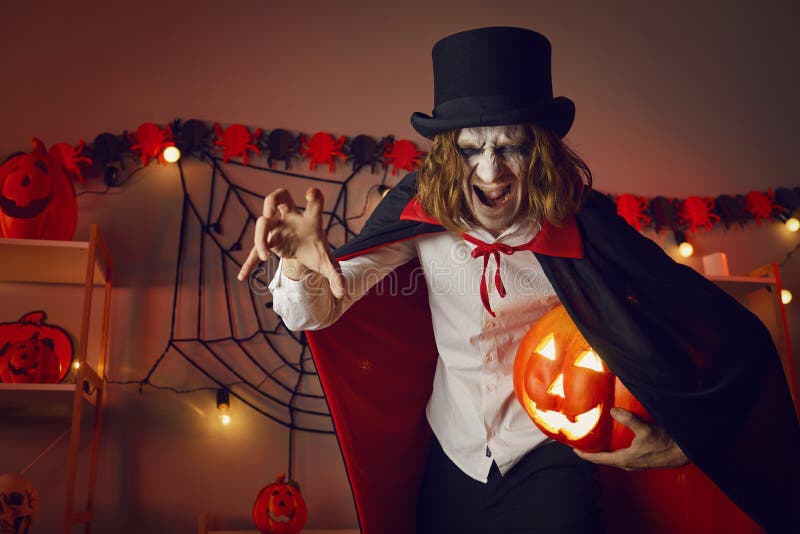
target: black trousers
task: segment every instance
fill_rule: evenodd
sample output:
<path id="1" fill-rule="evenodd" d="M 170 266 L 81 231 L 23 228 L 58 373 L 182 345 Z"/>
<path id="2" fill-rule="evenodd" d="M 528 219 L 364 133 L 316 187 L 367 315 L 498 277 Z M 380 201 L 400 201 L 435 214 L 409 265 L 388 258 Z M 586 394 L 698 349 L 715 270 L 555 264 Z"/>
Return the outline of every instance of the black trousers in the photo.
<path id="1" fill-rule="evenodd" d="M 603 527 L 599 485 L 596 476 L 595 466 L 577 457 L 569 447 L 556 442 L 547 443 L 533 450 L 503 476 L 493 463 L 487 484 L 472 479 L 451 462 L 434 437 L 419 497 L 417 516 L 417 534 L 493 534 L 564 533 L 588 534 L 603 533 Z"/>

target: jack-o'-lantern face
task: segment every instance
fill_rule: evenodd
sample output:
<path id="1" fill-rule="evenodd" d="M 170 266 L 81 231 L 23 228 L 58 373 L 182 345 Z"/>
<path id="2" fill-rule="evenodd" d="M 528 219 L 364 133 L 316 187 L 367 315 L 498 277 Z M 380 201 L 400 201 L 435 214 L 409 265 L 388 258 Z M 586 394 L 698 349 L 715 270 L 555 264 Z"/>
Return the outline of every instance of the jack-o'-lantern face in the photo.
<path id="1" fill-rule="evenodd" d="M 285 483 L 285 474 L 281 473 L 272 484 L 265 487 L 260 491 L 254 504 L 252 514 L 255 525 L 262 533 L 281 534 L 297 534 L 303 527 L 307 519 L 307 507 L 296 482 L 290 481 Z"/>
<path id="2" fill-rule="evenodd" d="M 615 377 L 585 340 L 562 306 L 558 306 L 536 322 L 523 339 L 517 352 L 514 369 L 514 385 L 519 400 L 535 424 L 548 436 L 582 450 L 602 450 L 607 448 L 610 437 L 612 421 L 608 413 L 614 401 Z"/>
<path id="3" fill-rule="evenodd" d="M 0 383 L 56 383 L 62 380 L 69 370 L 73 355 L 72 343 L 67 333 L 59 327 L 45 323 L 46 315 L 41 311 L 35 311 L 24 315 L 19 321 L 12 323 L 0 323 Z"/>
<path id="4" fill-rule="evenodd" d="M 30 153 L 15 156 L 0 166 L 0 228 L 3 237 L 45 239 L 71 239 L 74 233 L 77 219 L 77 206 L 73 185 L 56 159 L 48 155 L 46 148 L 40 140 L 33 139 L 34 150 Z"/>

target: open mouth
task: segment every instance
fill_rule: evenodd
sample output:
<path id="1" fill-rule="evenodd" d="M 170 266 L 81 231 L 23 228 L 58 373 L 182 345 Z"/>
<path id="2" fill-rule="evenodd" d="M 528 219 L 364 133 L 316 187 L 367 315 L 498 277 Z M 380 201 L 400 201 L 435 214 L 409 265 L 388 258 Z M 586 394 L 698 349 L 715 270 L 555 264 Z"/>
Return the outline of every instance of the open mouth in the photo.
<path id="1" fill-rule="evenodd" d="M 529 414 L 531 414 L 534 420 L 550 432 L 554 434 L 561 433 L 569 439 L 574 441 L 582 438 L 588 435 L 598 424 L 602 413 L 603 405 L 599 404 L 593 408 L 578 415 L 572 420 L 562 413 L 555 411 L 538 409 L 534 401 L 529 400 Z"/>
<path id="2" fill-rule="evenodd" d="M 31 219 L 41 214 L 48 206 L 52 199 L 52 195 L 32 201 L 25 206 L 18 206 L 16 202 L 10 199 L 4 195 L 0 195 L 0 209 L 8 216 L 14 218 L 27 219 Z"/>
<path id="3" fill-rule="evenodd" d="M 488 208 L 496 209 L 502 207 L 507 202 L 511 195 L 512 185 L 510 184 L 503 188 L 497 188 L 485 190 L 473 185 L 473 191 L 481 203 Z"/>
<path id="4" fill-rule="evenodd" d="M 296 509 L 293 509 L 288 516 L 275 514 L 271 511 L 268 511 L 269 518 L 273 521 L 279 523 L 287 523 L 294 519 Z"/>

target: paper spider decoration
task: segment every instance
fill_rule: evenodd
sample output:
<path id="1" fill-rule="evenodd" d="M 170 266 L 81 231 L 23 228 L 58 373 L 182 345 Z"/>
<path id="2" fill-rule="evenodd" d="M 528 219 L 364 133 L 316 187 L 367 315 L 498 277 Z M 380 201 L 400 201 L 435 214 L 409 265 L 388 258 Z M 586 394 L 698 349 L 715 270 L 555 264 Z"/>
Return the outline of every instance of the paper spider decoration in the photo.
<path id="1" fill-rule="evenodd" d="M 223 131 L 219 123 L 214 123 L 214 129 L 215 137 L 214 145 L 223 148 L 223 162 L 226 163 L 233 157 L 241 157 L 244 164 L 249 164 L 248 152 L 259 153 L 258 141 L 261 135 L 261 129 L 259 128 L 252 134 L 248 128 L 240 124 L 233 124 L 229 126 Z"/>
<path id="2" fill-rule="evenodd" d="M 762 220 L 769 220 L 777 213 L 784 211 L 783 208 L 775 203 L 775 199 L 774 192 L 770 189 L 767 193 L 756 191 L 752 191 L 745 196 L 745 206 L 747 210 L 755 219 L 756 223 L 760 225 Z"/>
<path id="3" fill-rule="evenodd" d="M 722 221 L 725 225 L 726 229 L 733 223 L 739 223 L 743 228 L 746 221 L 751 217 L 744 206 L 744 197 L 740 196 L 735 197 L 728 195 L 720 195 L 715 201 L 715 210 L 720 216 Z"/>
<path id="4" fill-rule="evenodd" d="M 651 218 L 646 214 L 647 208 L 647 199 L 643 197 L 638 197 L 631 194 L 622 194 L 616 199 L 617 211 L 631 226 L 641 231 L 642 227 L 651 224 Z"/>
<path id="5" fill-rule="evenodd" d="M 660 196 L 651 200 L 650 205 L 650 212 L 652 216 L 656 232 L 660 232 L 664 228 L 675 231 L 680 229 L 679 209 L 676 205 L 678 202 Z"/>
<path id="6" fill-rule="evenodd" d="M 137 152 L 143 165 L 147 165 L 151 159 L 158 159 L 161 164 L 167 163 L 163 156 L 164 149 L 170 146 L 174 146 L 173 136 L 171 126 L 162 129 L 153 123 L 144 123 L 137 128 L 135 135 L 129 135 L 129 140 L 131 143 L 131 150 Z"/>
<path id="7" fill-rule="evenodd" d="M 175 146 L 180 150 L 182 154 L 199 154 L 205 151 L 211 151 L 211 131 L 203 121 L 195 119 L 191 119 L 183 123 L 179 120 L 172 121 L 172 129 L 174 136 Z"/>
<path id="8" fill-rule="evenodd" d="M 89 151 L 91 157 L 95 164 L 104 167 L 110 164 L 121 163 L 122 159 L 122 154 L 130 149 L 125 137 L 119 137 L 109 133 L 102 133 L 95 138 Z"/>
<path id="9" fill-rule="evenodd" d="M 775 202 L 789 212 L 793 211 L 800 207 L 800 189 L 779 188 L 776 189 L 774 194 Z"/>
<path id="10" fill-rule="evenodd" d="M 305 136 L 301 136 L 301 147 L 300 151 L 302 155 L 310 159 L 309 170 L 313 170 L 317 164 L 328 164 L 330 173 L 335 172 L 335 160 L 338 156 L 343 162 L 347 158 L 342 150 L 346 139 L 344 135 L 340 136 L 338 140 L 335 140 L 332 135 L 326 132 L 317 132 L 307 141 Z"/>
<path id="11" fill-rule="evenodd" d="M 348 148 L 348 160 L 352 162 L 353 172 L 357 172 L 368 164 L 372 173 L 375 173 L 375 166 L 382 163 L 383 146 L 378 144 L 372 137 L 363 134 L 355 137 L 351 142 Z"/>
<path id="12" fill-rule="evenodd" d="M 82 155 L 85 147 L 85 142 L 81 139 L 79 145 L 74 147 L 66 143 L 58 143 L 51 146 L 48 154 L 60 164 L 68 177 L 74 181 L 84 182 L 84 177 L 80 165 L 91 166 L 93 161 L 90 157 Z"/>
<path id="13" fill-rule="evenodd" d="M 396 175 L 398 170 L 401 169 L 411 172 L 422 165 L 422 158 L 426 152 L 418 150 L 415 144 L 411 141 L 405 140 L 394 141 L 390 136 L 386 141 L 383 154 L 384 160 L 384 166 L 392 165 L 392 175 Z"/>
<path id="14" fill-rule="evenodd" d="M 681 219 L 689 225 L 689 229 L 692 233 L 699 227 L 703 227 L 708 231 L 712 229 L 714 223 L 719 221 L 720 217 L 714 211 L 714 200 L 710 198 L 703 198 L 695 196 L 690 196 L 685 199 L 680 214 Z"/>
<path id="15" fill-rule="evenodd" d="M 283 161 L 285 170 L 289 169 L 291 159 L 297 152 L 300 142 L 299 138 L 295 138 L 291 133 L 283 129 L 277 129 L 270 132 L 265 144 L 262 148 L 268 151 L 267 162 L 271 169 L 274 161 Z"/>

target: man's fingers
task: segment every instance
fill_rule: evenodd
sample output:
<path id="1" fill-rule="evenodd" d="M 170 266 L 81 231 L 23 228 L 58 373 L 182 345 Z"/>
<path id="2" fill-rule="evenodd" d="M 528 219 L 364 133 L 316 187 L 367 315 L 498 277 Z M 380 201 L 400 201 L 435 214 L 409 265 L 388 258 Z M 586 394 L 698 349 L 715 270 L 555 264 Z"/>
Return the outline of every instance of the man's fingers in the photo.
<path id="1" fill-rule="evenodd" d="M 264 200 L 263 211 L 262 215 L 267 218 L 272 218 L 275 214 L 276 209 L 281 205 L 287 206 L 289 210 L 293 211 L 296 207 L 292 197 L 286 189 L 277 189 L 268 195 Z"/>
<path id="2" fill-rule="evenodd" d="M 610 414 L 616 421 L 629 428 L 637 435 L 650 430 L 650 426 L 632 413 L 626 410 L 616 407 L 611 409 Z"/>
<path id="3" fill-rule="evenodd" d="M 322 257 L 319 272 L 328 280 L 333 296 L 338 299 L 343 297 L 345 292 L 345 281 L 338 263 L 328 251 L 322 251 Z"/>
<path id="4" fill-rule="evenodd" d="M 307 191 L 305 197 L 307 202 L 304 216 L 314 219 L 319 219 L 319 223 L 321 224 L 321 215 L 323 211 L 324 202 L 324 198 L 319 189 L 311 187 Z"/>
<path id="5" fill-rule="evenodd" d="M 243 264 L 237 276 L 238 280 L 241 281 L 245 280 L 250 274 L 258 263 L 259 261 L 258 249 L 254 246 L 251 250 L 247 258 Z"/>
<path id="6" fill-rule="evenodd" d="M 269 234 L 275 227 L 276 223 L 267 218 L 262 216 L 256 220 L 254 239 L 254 249 L 256 250 L 258 258 L 262 261 L 266 261 L 268 258 L 270 253 L 268 241 Z"/>

